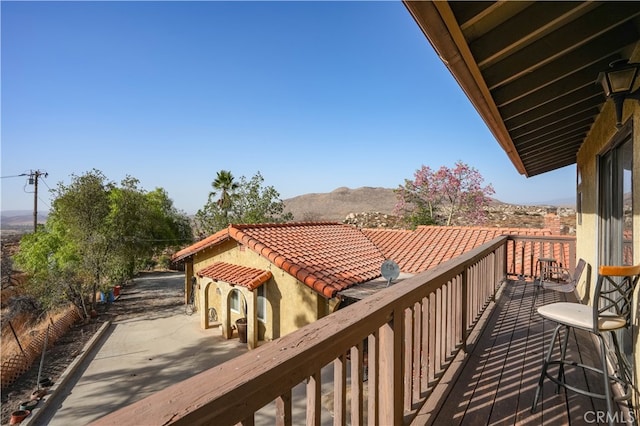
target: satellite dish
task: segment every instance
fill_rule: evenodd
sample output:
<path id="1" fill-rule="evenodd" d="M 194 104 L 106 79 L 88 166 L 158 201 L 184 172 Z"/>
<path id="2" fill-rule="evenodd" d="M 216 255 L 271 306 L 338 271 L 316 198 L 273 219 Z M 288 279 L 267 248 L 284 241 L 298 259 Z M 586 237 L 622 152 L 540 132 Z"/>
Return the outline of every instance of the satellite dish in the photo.
<path id="1" fill-rule="evenodd" d="M 391 285 L 392 280 L 396 279 L 399 275 L 400 269 L 397 263 L 392 260 L 388 259 L 383 262 L 381 266 L 381 273 L 383 277 L 387 280 L 387 286 Z"/>

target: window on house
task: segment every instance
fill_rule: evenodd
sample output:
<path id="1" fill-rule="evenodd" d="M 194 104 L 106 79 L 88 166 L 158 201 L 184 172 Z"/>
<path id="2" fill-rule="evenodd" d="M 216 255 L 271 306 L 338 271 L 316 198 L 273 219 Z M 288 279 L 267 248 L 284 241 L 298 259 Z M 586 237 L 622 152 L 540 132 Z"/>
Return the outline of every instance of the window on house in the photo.
<path id="1" fill-rule="evenodd" d="M 230 298 L 229 302 L 231 311 L 236 313 L 240 313 L 241 308 L 240 303 L 240 296 L 239 291 L 235 289 L 231 291 Z"/>
<path id="2" fill-rule="evenodd" d="M 606 151 L 600 155 L 598 163 L 598 199 L 600 224 L 599 225 L 599 265 L 633 265 L 634 260 L 633 221 L 633 190 L 632 186 L 633 178 L 633 129 L 631 119 L 618 133 Z M 632 359 L 633 345 L 632 330 L 629 328 L 617 331 L 617 336 L 623 351 L 632 367 Z"/>
<path id="3" fill-rule="evenodd" d="M 261 321 L 266 323 L 267 300 L 266 295 L 266 283 L 257 288 L 257 319 Z"/>
<path id="4" fill-rule="evenodd" d="M 633 265 L 633 198 L 632 184 L 633 176 L 633 150 L 631 126 L 628 125 L 620 131 L 615 141 L 611 144 L 611 148 L 600 156 L 599 165 L 599 196 L 600 236 L 599 240 L 600 254 L 599 263 L 605 265 Z"/>
<path id="5" fill-rule="evenodd" d="M 582 225 L 582 179 L 580 167 L 579 165 L 577 168 L 577 180 L 576 187 L 577 191 L 576 198 L 576 203 L 577 223 L 578 225 Z"/>

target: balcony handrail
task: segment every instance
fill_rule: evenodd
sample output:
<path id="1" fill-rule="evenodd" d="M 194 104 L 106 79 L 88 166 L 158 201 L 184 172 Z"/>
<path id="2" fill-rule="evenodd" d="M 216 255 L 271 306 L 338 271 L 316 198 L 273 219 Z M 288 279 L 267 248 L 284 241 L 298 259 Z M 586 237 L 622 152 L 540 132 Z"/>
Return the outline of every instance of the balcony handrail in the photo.
<path id="1" fill-rule="evenodd" d="M 469 332 L 500 284 L 507 278 L 506 248 L 509 240 L 531 239 L 527 237 L 502 236 L 429 270 L 398 283 L 300 329 L 181 382 L 175 384 L 96 421 L 93 425 L 138 424 L 148 423 L 181 425 L 253 423 L 253 414 L 276 399 L 280 424 L 291 424 L 291 389 L 306 380 L 308 393 L 311 385 L 318 393 L 320 370 L 329 364 L 344 365 L 346 352 L 357 355 L 365 339 L 378 342 L 380 350 L 374 350 L 377 376 L 370 377 L 369 384 L 392 390 L 382 394 L 374 409 L 380 424 L 405 422 L 418 412 L 408 394 L 417 393 L 407 387 L 407 374 L 425 367 L 427 330 L 420 329 L 421 319 L 430 315 L 429 309 L 441 308 L 435 329 L 429 335 L 442 334 L 441 330 L 450 330 L 454 323 L 453 336 L 439 336 L 435 358 L 444 365 L 458 350 L 463 350 Z M 427 393 L 422 392 L 424 385 L 417 383 L 417 392 L 424 403 Z M 320 415 L 312 410 L 308 422 L 318 421 Z M 345 392 L 346 380 L 343 375 L 340 386 L 336 393 Z M 360 373 L 352 367 L 351 376 L 352 384 Z M 362 394 L 362 380 L 353 387 Z M 417 345 L 410 351 L 418 355 L 407 354 L 407 345 Z M 344 419 L 344 414 L 335 409 L 335 415 Z M 316 394 L 316 407 L 319 412 L 319 398 Z"/>
<path id="2" fill-rule="evenodd" d="M 576 253 L 575 236 L 559 235 L 534 236 L 522 235 L 509 235 L 509 260 L 508 275 L 515 276 L 522 278 L 534 278 L 535 272 L 535 265 L 538 258 L 545 257 L 555 259 L 573 274 L 576 264 Z"/>

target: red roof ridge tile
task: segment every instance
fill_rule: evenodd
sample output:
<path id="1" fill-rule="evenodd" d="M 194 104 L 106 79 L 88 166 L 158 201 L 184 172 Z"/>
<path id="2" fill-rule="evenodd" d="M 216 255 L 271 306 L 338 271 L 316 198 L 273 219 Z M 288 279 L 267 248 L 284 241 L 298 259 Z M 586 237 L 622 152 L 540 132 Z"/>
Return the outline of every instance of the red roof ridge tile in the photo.
<path id="1" fill-rule="evenodd" d="M 311 226 L 341 225 L 348 226 L 337 222 L 333 222 L 327 221 L 325 222 L 296 222 L 270 223 L 248 224 L 230 224 L 229 227 L 240 229 L 248 229 L 271 228 L 282 228 L 302 226 L 308 227 Z"/>

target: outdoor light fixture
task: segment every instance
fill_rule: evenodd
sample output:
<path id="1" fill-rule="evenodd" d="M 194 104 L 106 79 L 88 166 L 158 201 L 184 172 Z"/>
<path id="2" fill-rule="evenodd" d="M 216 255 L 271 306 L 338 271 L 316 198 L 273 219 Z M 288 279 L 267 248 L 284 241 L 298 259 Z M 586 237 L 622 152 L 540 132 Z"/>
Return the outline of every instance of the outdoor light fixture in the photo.
<path id="1" fill-rule="evenodd" d="M 640 63 L 629 63 L 627 59 L 621 59 L 611 63 L 610 67 L 607 71 L 601 72 L 598 76 L 598 81 L 602 86 L 607 97 L 613 99 L 616 111 L 616 127 L 621 129 L 622 125 L 623 106 L 625 99 L 634 99 L 640 101 L 640 89 L 636 90 L 632 92 L 640 67 Z"/>

